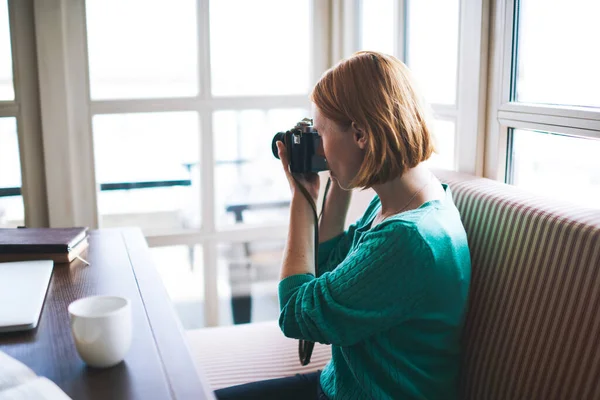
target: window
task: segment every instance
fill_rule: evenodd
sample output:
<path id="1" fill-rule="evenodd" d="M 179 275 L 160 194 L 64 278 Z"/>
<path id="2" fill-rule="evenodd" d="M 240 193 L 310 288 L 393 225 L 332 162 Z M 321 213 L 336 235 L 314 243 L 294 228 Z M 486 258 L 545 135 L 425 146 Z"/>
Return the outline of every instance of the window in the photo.
<path id="1" fill-rule="evenodd" d="M 481 21 L 476 18 L 476 11 L 461 14 L 461 9 L 466 2 L 458 0 L 384 0 L 372 1 L 362 0 L 360 4 L 358 23 L 360 28 L 359 49 L 379 51 L 394 55 L 405 62 L 411 70 L 418 89 L 433 113 L 431 128 L 436 138 L 437 151 L 428 162 L 430 167 L 475 172 L 480 158 L 477 152 L 478 124 L 481 114 L 477 104 L 478 92 L 478 75 L 468 75 L 479 73 L 479 56 L 469 47 L 475 33 L 481 30 Z M 468 2 L 469 11 L 481 8 L 481 2 Z M 460 35 L 467 30 L 469 35 Z M 476 36 L 478 42 L 482 37 Z"/>
<path id="2" fill-rule="evenodd" d="M 502 62 L 507 73 L 500 79 L 504 102 L 498 107 L 497 113 L 500 123 L 499 132 L 505 132 L 507 140 L 505 181 L 537 193 L 589 207 L 600 208 L 600 164 L 596 161 L 600 150 L 600 81 L 597 77 L 597 71 L 600 67 L 600 53 L 589 50 L 595 48 L 600 29 L 593 21 L 600 11 L 600 5 L 595 2 L 577 1 L 569 3 L 568 7 L 539 0 L 521 0 L 507 3 L 507 15 L 513 16 L 516 29 L 510 29 L 513 20 L 503 21 L 507 31 Z"/>
<path id="3" fill-rule="evenodd" d="M 90 84 L 91 99 L 95 100 L 110 99 L 129 99 L 195 96 L 199 93 L 197 66 L 198 58 L 196 8 L 196 0 L 180 0 L 175 7 L 162 2 L 139 0 L 110 0 L 106 1 L 88 0 L 86 3 Z M 132 21 L 135 21 L 135 29 L 132 29 Z"/>
<path id="4" fill-rule="evenodd" d="M 21 194 L 21 179 L 19 149 L 17 137 L 16 118 L 0 118 L 0 227 L 16 227 L 24 224 L 24 211 L 23 200 Z"/>
<path id="5" fill-rule="evenodd" d="M 285 240 L 253 240 L 246 242 L 221 242 L 218 247 L 219 256 L 218 261 L 218 283 L 220 291 L 219 296 L 223 305 L 220 310 L 222 316 L 220 320 L 222 324 L 243 323 L 276 320 L 279 315 L 279 302 L 277 288 L 282 255 L 285 244 Z"/>
<path id="6" fill-rule="evenodd" d="M 365 0 L 360 3 L 359 21 L 360 27 L 360 43 L 359 47 L 364 50 L 370 50 L 382 52 L 386 54 L 397 54 L 397 41 L 401 39 L 395 30 L 396 24 L 395 18 L 396 16 L 395 9 L 398 5 L 396 0 Z"/>
<path id="7" fill-rule="evenodd" d="M 156 113 L 113 114 L 96 115 L 93 119 L 96 178 L 99 185 L 98 204 L 102 227 L 125 226 L 139 226 L 147 235 L 179 232 L 200 227 L 199 169 L 199 124 L 197 112 L 162 112 Z"/>
<path id="8" fill-rule="evenodd" d="M 457 82 L 459 31 L 459 0 L 427 0 L 425 1 L 412 1 L 408 2 L 407 25 L 407 65 L 411 68 L 427 102 L 433 104 L 455 105 L 457 96 Z"/>
<path id="9" fill-rule="evenodd" d="M 213 115 L 213 126 L 215 138 L 215 217 L 218 225 L 237 224 L 258 224 L 270 222 L 287 222 L 290 197 L 289 185 L 282 171 L 280 161 L 273 156 L 271 149 L 272 139 L 276 132 L 292 128 L 293 121 L 299 121 L 309 114 L 306 109 L 272 109 L 268 110 L 217 111 Z"/>
<path id="10" fill-rule="evenodd" d="M 217 96 L 249 96 L 306 94 L 310 90 L 311 46 L 310 2 L 299 0 L 288 1 L 270 0 L 212 0 L 210 4 L 210 46 L 212 95 Z"/>
<path id="11" fill-rule="evenodd" d="M 12 54 L 11 47 L 10 30 L 7 1 L 0 1 L 0 101 L 14 100 L 14 90 L 12 72 Z"/>
<path id="12" fill-rule="evenodd" d="M 597 40 L 600 36 L 600 26 L 596 23 L 600 12 L 600 3 L 596 1 L 580 0 L 570 1 L 567 6 L 540 0 L 520 0 L 517 8 L 518 30 L 515 43 L 517 50 L 516 93 L 514 98 L 517 102 L 595 107 L 600 107 L 600 80 L 597 75 L 600 70 L 600 52 L 594 50 L 597 45 Z"/>
<path id="13" fill-rule="evenodd" d="M 275 133 L 289 129 L 309 114 L 309 91 L 318 72 L 314 66 L 314 6 L 312 1 L 243 0 L 183 1 L 167 6 L 163 3 L 137 0 L 117 1 L 87 0 L 85 9 L 89 73 L 89 93 L 96 182 L 96 196 L 101 227 L 141 226 L 170 285 L 179 282 L 183 290 L 195 299 L 179 299 L 175 289 L 170 290 L 181 316 L 207 303 L 206 321 L 189 321 L 188 327 L 204 324 L 229 323 L 231 316 L 213 312 L 219 297 L 237 297 L 219 282 L 222 266 L 232 264 L 240 243 L 248 243 L 252 255 L 261 253 L 262 240 L 274 240 L 280 253 L 288 219 L 289 187 L 279 161 L 272 155 L 271 142 Z M 278 263 L 263 264 L 264 269 L 272 268 L 277 275 Z M 208 284 L 217 287 L 218 293 L 203 291 Z M 186 265 L 194 272 L 185 272 L 180 265 Z M 204 287 L 198 283 L 199 276 L 205 280 Z M 137 29 L 131 30 L 131 21 L 135 21 Z"/>
<path id="14" fill-rule="evenodd" d="M 427 1 L 408 1 L 407 17 L 406 60 L 427 103 L 431 105 L 434 112 L 435 120 L 433 130 L 437 140 L 437 151 L 428 162 L 432 168 L 455 169 L 455 141 L 456 114 L 447 112 L 441 105 L 449 105 L 455 107 L 457 103 L 459 12 L 459 0 L 429 0 Z M 432 30 L 433 25 L 436 29 Z"/>
<path id="15" fill-rule="evenodd" d="M 0 1 L 0 227 L 13 227 L 24 225 L 24 205 L 21 193 L 21 174 L 20 153 L 17 132 L 17 122 L 18 110 L 14 104 L 15 94 L 12 71 L 13 67 L 12 55 L 11 36 L 7 1 Z"/>
<path id="16" fill-rule="evenodd" d="M 199 245 L 176 245 L 168 246 L 151 247 L 151 252 L 158 272 L 184 329 L 196 329 L 205 327 L 205 300 L 203 254 L 203 247 Z"/>
<path id="17" fill-rule="evenodd" d="M 427 162 L 430 167 L 450 170 L 455 169 L 455 154 L 456 132 L 456 123 L 452 120 L 435 119 L 433 127 L 436 141 L 436 151 Z"/>
<path id="18" fill-rule="evenodd" d="M 33 1 L 0 1 L 0 190 L 24 185 L 26 211 L 49 209 L 46 218 L 93 221 L 99 213 L 101 226 L 140 225 L 152 247 L 165 250 L 158 267 L 170 269 L 170 264 L 201 265 L 208 326 L 219 323 L 215 307 L 225 289 L 218 284 L 221 265 L 228 264 L 243 242 L 259 247 L 285 238 L 289 190 L 278 161 L 271 156 L 270 141 L 275 133 L 288 129 L 309 113 L 308 91 L 326 67 L 362 48 L 391 53 L 409 64 L 433 113 L 439 153 L 430 160 L 431 165 L 485 176 L 541 191 L 552 178 L 572 189 L 572 197 L 584 197 L 596 205 L 598 174 L 592 155 L 600 138 L 599 61 L 596 49 L 598 1 L 575 0 L 567 5 L 533 0 L 486 2 L 482 0 L 367 0 L 331 3 L 312 0 L 182 0 L 169 5 L 156 1 L 128 0 L 57 2 L 57 12 L 35 14 L 36 28 L 26 24 L 33 19 Z M 41 136 L 32 144 L 17 135 L 17 128 L 39 133 L 33 122 L 40 119 L 38 104 L 55 112 L 45 122 L 44 143 L 68 153 L 63 159 L 59 151 L 47 151 L 43 162 Z M 10 209 L 2 223 L 14 225 L 23 220 L 23 199 L 18 195 L 0 197 L 0 208 Z M 180 274 L 178 280 L 189 279 L 200 294 L 199 277 Z M 30 75 L 28 100 L 24 98 L 24 72 Z M 557 169 L 550 160 L 570 160 Z M 13 64 L 19 64 L 18 80 L 13 78 Z M 72 179 L 65 183 L 63 169 L 69 169 Z M 38 54 L 38 66 L 28 63 Z M 61 90 L 48 90 L 55 83 Z M 19 205 L 5 205 L 9 199 Z"/>
<path id="19" fill-rule="evenodd" d="M 279 279 L 279 267 L 285 242 L 281 240 L 253 240 L 248 242 L 222 242 L 218 244 L 218 256 L 216 264 L 219 321 L 220 325 L 229 325 L 236 323 L 257 322 L 277 319 L 279 312 L 279 305 L 277 291 L 277 283 Z M 203 246 L 198 245 L 152 246 L 151 251 L 164 285 L 185 330 L 206 327 L 206 309 L 204 254 Z"/>
<path id="20" fill-rule="evenodd" d="M 576 203 L 585 207 L 600 208 L 600 165 L 597 160 L 600 153 L 600 141 L 588 138 L 577 138 L 550 132 L 521 129 L 516 129 L 511 132 L 512 138 L 511 170 L 509 176 L 509 181 L 517 186 L 541 194 Z"/>

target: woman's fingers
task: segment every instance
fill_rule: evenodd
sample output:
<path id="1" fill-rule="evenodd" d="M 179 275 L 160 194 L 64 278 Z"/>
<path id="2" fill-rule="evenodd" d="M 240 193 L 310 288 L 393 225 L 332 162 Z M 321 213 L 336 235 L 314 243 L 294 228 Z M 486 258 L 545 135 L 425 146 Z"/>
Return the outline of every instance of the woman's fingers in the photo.
<path id="1" fill-rule="evenodd" d="M 278 154 L 282 164 L 284 171 L 289 178 L 289 174 L 290 175 L 288 163 L 287 152 L 284 144 L 280 141 L 276 142 L 276 143 L 278 150 Z"/>
<path id="2" fill-rule="evenodd" d="M 296 185 L 299 184 L 306 188 L 315 199 L 317 197 L 319 188 L 319 181 L 320 183 L 319 175 L 315 173 L 293 174 L 290 171 L 286 147 L 283 142 L 280 141 L 276 142 L 278 154 L 292 190 L 293 191 Z"/>

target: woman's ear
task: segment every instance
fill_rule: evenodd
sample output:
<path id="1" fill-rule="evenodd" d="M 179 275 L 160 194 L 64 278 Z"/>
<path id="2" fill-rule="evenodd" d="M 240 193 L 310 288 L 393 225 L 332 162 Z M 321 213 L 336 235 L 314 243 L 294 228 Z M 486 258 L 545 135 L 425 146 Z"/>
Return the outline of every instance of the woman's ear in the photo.
<path id="1" fill-rule="evenodd" d="M 363 129 L 360 127 L 354 122 L 353 121 L 351 125 L 353 132 L 353 136 L 357 145 L 361 150 L 365 149 L 367 144 L 367 140 L 366 135 Z"/>

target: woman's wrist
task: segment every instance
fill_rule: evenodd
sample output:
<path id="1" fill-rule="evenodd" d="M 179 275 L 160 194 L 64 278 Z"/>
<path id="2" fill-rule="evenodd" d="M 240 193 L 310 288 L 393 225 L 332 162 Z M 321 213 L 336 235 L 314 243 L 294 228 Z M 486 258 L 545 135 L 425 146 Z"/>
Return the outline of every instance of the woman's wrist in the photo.
<path id="1" fill-rule="evenodd" d="M 305 194 L 298 190 L 293 190 L 291 198 L 291 206 L 295 211 L 299 211 L 297 209 L 310 211 L 312 214 L 312 207 L 309 200 L 306 198 Z"/>

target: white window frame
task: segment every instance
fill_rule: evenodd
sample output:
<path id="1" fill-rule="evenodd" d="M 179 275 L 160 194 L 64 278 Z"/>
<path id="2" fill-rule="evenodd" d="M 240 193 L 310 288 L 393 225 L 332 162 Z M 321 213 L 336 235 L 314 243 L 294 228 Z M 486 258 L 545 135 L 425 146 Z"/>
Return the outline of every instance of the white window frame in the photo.
<path id="1" fill-rule="evenodd" d="M 459 0 L 459 32 L 456 98 L 455 105 L 430 104 L 436 119 L 451 121 L 455 123 L 454 164 L 453 168 L 458 171 L 483 176 L 484 152 L 487 80 L 489 13 L 489 0 Z M 394 27 L 394 56 L 405 62 L 411 62 L 407 58 L 407 23 L 409 2 L 418 0 L 395 0 L 394 5 L 394 21 L 398 21 Z M 348 55 L 360 48 L 360 7 L 363 0 L 348 0 L 354 4 L 356 12 L 347 14 L 347 20 L 354 24 L 356 35 L 350 35 L 349 40 L 353 42 L 344 55 Z"/>
<path id="2" fill-rule="evenodd" d="M 51 226 L 72 226 L 83 225 L 95 228 L 99 227 L 92 130 L 91 121 L 94 115 L 177 111 L 196 111 L 200 119 L 200 175 L 202 225 L 199 230 L 183 233 L 148 236 L 147 240 L 150 246 L 203 245 L 205 320 L 207 326 L 218 326 L 217 259 L 217 246 L 219 242 L 246 242 L 264 239 L 285 239 L 287 231 L 287 223 L 256 226 L 217 226 L 215 220 L 213 132 L 212 113 L 217 110 L 230 110 L 288 108 L 310 108 L 309 95 L 222 97 L 213 98 L 211 94 L 210 59 L 209 0 L 197 0 L 199 47 L 198 66 L 200 93 L 194 97 L 129 100 L 91 100 L 90 96 L 86 33 L 85 0 L 46 0 L 35 3 L 36 33 L 40 71 L 39 76 L 46 153 L 45 168 L 49 183 L 48 203 Z M 328 32 L 330 9 L 327 0 L 312 0 L 311 19 L 314 27 L 311 42 L 313 49 L 314 65 L 310 78 L 313 84 L 327 67 L 330 59 L 325 43 Z"/>
<path id="3" fill-rule="evenodd" d="M 485 176 L 503 182 L 510 182 L 508 159 L 509 159 L 509 133 L 511 129 L 532 129 L 544 131 L 562 133 L 573 136 L 600 139 L 600 108 L 565 106 L 555 106 L 511 101 L 511 79 L 514 73 L 515 62 L 513 62 L 516 22 L 515 8 L 516 0 L 495 0 L 493 7 L 495 16 L 491 42 L 490 69 L 491 67 L 487 133 L 485 155 Z"/>
<path id="4" fill-rule="evenodd" d="M 14 117 L 16 120 L 20 159 L 21 175 L 21 191 L 23 198 L 25 217 L 25 225 L 29 227 L 44 227 L 48 225 L 48 218 L 46 186 L 43 164 L 43 149 L 40 119 L 39 98 L 37 83 L 37 64 L 31 60 L 36 60 L 33 12 L 33 0 L 8 0 L 9 25 L 10 31 L 13 67 L 13 81 L 15 96 L 14 101 L 0 101 L 0 117 Z"/>

